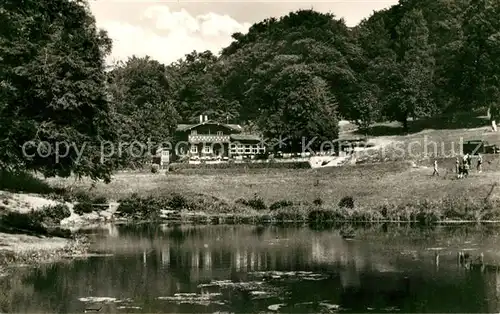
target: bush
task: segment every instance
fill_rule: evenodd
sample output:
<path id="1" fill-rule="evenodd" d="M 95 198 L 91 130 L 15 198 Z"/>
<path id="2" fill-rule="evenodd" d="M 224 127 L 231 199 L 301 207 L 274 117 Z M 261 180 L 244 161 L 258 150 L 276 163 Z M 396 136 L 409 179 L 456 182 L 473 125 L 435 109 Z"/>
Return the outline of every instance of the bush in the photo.
<path id="1" fill-rule="evenodd" d="M 346 196 L 341 199 L 338 205 L 341 208 L 346 208 L 350 209 L 354 208 L 354 201 L 353 197 L 349 196 Z"/>
<path id="2" fill-rule="evenodd" d="M 33 214 L 35 218 L 41 221 L 51 223 L 59 224 L 61 220 L 70 217 L 71 213 L 67 205 L 63 204 L 59 204 L 52 206 L 46 206 L 39 210 L 34 212 Z"/>
<path id="3" fill-rule="evenodd" d="M 73 195 L 73 199 L 79 202 L 86 202 L 90 203 L 92 202 L 92 198 L 86 193 L 83 191 L 76 191 Z"/>
<path id="4" fill-rule="evenodd" d="M 183 196 L 179 194 L 174 194 L 168 203 L 168 205 L 169 207 L 175 210 L 189 209 L 190 207 L 188 202 L 186 198 Z"/>
<path id="5" fill-rule="evenodd" d="M 187 163 L 179 164 L 175 164 L 176 170 L 189 169 L 310 169 L 310 165 L 308 161 L 294 162 L 273 162 L 257 163 L 249 162 L 237 163 L 233 161 L 231 162 L 215 164 L 191 164 Z"/>
<path id="6" fill-rule="evenodd" d="M 120 204 L 117 210 L 117 215 L 123 217 L 129 217 L 139 219 L 155 219 L 159 218 L 161 210 L 169 206 L 170 200 L 162 197 L 154 197 L 150 196 L 146 197 L 139 197 L 136 193 L 127 198 L 119 201 Z"/>
<path id="7" fill-rule="evenodd" d="M 293 202 L 286 200 L 280 200 L 282 201 L 278 201 L 270 205 L 269 209 L 273 211 L 276 210 L 287 207 L 293 206 Z"/>
<path id="8" fill-rule="evenodd" d="M 239 199 L 235 202 L 241 204 L 250 207 L 256 210 L 263 210 L 267 209 L 267 207 L 264 201 L 261 197 L 255 196 L 253 197 L 255 198 L 248 200 L 243 199 Z"/>
<path id="9" fill-rule="evenodd" d="M 82 215 L 88 213 L 92 213 L 94 210 L 93 205 L 89 202 L 79 202 L 81 203 L 76 203 L 74 206 L 74 212 L 79 215 Z"/>
<path id="10" fill-rule="evenodd" d="M 323 204 L 323 200 L 320 198 L 316 198 L 313 202 L 313 204 L 317 206 L 321 206 Z"/>
<path id="11" fill-rule="evenodd" d="M 108 199 L 106 197 L 102 196 L 99 196 L 95 198 L 94 197 L 93 204 L 108 204 Z"/>
<path id="12" fill-rule="evenodd" d="M 160 169 L 160 166 L 157 164 L 152 164 L 151 169 L 151 173 L 158 173 Z"/>
<path id="13" fill-rule="evenodd" d="M 309 213 L 308 217 L 308 221 L 310 222 L 319 223 L 333 220 L 335 215 L 333 211 L 321 210 L 314 210 Z"/>

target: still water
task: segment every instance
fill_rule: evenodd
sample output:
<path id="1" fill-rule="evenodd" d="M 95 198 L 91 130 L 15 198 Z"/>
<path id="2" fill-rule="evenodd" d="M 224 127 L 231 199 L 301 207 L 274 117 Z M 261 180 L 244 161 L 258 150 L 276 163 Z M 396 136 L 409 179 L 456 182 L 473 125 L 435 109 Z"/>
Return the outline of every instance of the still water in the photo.
<path id="1" fill-rule="evenodd" d="M 291 312 L 295 313 L 372 312 L 434 312 L 499 312 L 500 272 L 495 269 L 500 263 L 500 227 L 440 227 L 430 230 L 391 225 L 357 229 L 354 239 L 344 239 L 336 229 L 318 230 L 303 226 L 265 226 L 137 226 L 113 226 L 91 233 L 98 256 L 32 268 L 21 268 L 9 277 L 0 278 L 0 312 L 81 313 L 88 309 L 99 309 L 105 313 L 204 313 L 227 312 L 238 313 Z M 458 250 L 465 250 L 473 259 L 483 253 L 485 266 L 465 268 L 456 261 Z"/>

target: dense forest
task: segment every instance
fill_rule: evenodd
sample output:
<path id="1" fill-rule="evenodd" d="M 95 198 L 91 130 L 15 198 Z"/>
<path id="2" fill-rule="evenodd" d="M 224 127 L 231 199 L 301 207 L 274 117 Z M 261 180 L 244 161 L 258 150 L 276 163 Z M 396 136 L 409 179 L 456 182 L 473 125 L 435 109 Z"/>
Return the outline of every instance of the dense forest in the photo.
<path id="1" fill-rule="evenodd" d="M 0 10 L 0 58 L 1 62 L 0 81 L 0 167 L 39 170 L 48 175 L 77 175 L 108 179 L 112 169 L 127 163 L 125 158 L 100 163 L 98 142 L 121 139 L 162 141 L 168 139 L 177 123 L 195 122 L 201 113 L 219 121 L 243 124 L 247 130 L 274 137 L 334 139 L 338 137 L 338 120 L 351 120 L 363 129 L 378 121 L 398 121 L 407 129 L 408 120 L 488 107 L 493 119 L 497 119 L 500 93 L 500 2 L 495 0 L 400 0 L 399 4 L 373 14 L 355 27 L 347 27 L 344 21 L 331 14 L 302 10 L 254 24 L 246 34 L 235 33 L 231 44 L 218 54 L 194 51 L 175 63 L 166 65 L 147 57 L 131 57 L 107 70 L 104 61 L 113 44 L 104 31 L 98 30 L 87 4 L 82 0 L 4 0 Z M 52 159 L 39 157 L 26 158 L 21 146 L 27 141 L 45 141 L 54 144 L 61 139 L 94 147 L 94 153 L 77 162 L 73 151 L 56 162 Z"/>

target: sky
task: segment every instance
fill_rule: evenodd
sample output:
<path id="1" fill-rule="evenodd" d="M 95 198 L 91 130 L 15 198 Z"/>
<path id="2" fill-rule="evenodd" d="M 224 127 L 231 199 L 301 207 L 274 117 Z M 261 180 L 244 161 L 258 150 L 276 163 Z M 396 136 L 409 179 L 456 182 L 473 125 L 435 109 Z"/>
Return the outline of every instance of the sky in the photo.
<path id="1" fill-rule="evenodd" d="M 245 33 L 252 24 L 263 20 L 269 17 L 279 17 L 300 9 L 313 9 L 320 12 L 332 13 L 338 18 L 344 18 L 348 26 L 353 26 L 357 24 L 364 18 L 368 17 L 375 11 L 390 7 L 398 2 L 397 0 L 337 0 L 309 2 L 293 1 L 247 1 L 215 0 L 211 1 L 163 0 L 150 1 L 130 0 L 89 0 L 90 8 L 96 19 L 97 26 L 108 31 L 108 35 L 113 41 L 113 50 L 107 61 L 112 62 L 120 60 L 124 60 L 133 55 L 140 57 L 147 55 L 154 59 L 166 64 L 176 61 L 194 50 L 201 51 L 211 50 L 215 54 L 219 53 L 221 49 L 232 42 L 231 35 L 236 32 Z"/>

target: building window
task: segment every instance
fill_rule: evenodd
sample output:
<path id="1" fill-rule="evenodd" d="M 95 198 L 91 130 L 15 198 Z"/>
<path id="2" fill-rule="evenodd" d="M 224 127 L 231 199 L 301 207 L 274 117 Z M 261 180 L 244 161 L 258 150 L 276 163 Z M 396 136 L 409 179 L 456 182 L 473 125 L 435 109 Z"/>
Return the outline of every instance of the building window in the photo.
<path id="1" fill-rule="evenodd" d="M 217 136 L 223 136 L 223 132 L 221 131 L 217 131 Z"/>
<path id="2" fill-rule="evenodd" d="M 207 145 L 205 147 L 204 145 L 203 151 L 206 155 L 207 154 L 211 153 L 211 146 Z"/>
<path id="3" fill-rule="evenodd" d="M 197 135 L 197 130 L 191 130 L 191 135 Z"/>
<path id="4" fill-rule="evenodd" d="M 192 145 L 191 148 L 191 153 L 196 154 L 198 153 L 198 147 L 196 145 Z"/>

